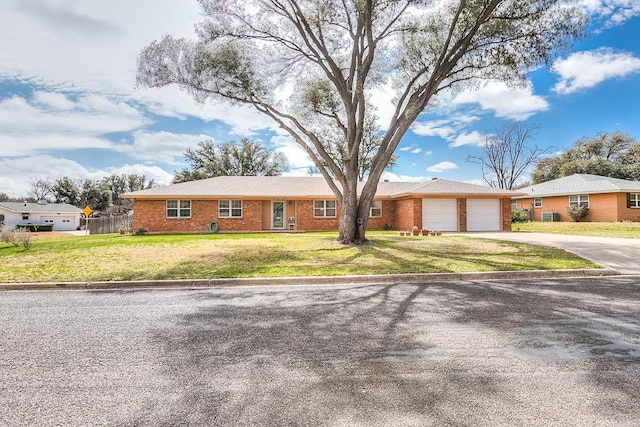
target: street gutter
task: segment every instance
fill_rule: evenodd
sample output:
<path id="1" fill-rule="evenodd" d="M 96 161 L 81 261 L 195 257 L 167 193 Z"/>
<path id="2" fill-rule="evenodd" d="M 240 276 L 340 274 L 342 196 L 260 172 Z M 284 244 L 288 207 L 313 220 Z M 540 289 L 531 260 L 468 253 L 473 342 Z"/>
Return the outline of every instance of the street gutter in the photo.
<path id="1" fill-rule="evenodd" d="M 193 288 L 253 286 L 337 285 L 368 284 L 372 285 L 381 284 L 413 284 L 441 282 L 498 280 L 571 278 L 609 276 L 620 275 L 616 270 L 606 269 L 541 270 L 453 273 L 397 274 L 379 275 L 321 276 L 234 278 L 161 280 L 119 281 L 56 282 L 6 283 L 0 283 L 0 291 L 31 290 L 99 290 L 122 289 L 169 288 Z"/>

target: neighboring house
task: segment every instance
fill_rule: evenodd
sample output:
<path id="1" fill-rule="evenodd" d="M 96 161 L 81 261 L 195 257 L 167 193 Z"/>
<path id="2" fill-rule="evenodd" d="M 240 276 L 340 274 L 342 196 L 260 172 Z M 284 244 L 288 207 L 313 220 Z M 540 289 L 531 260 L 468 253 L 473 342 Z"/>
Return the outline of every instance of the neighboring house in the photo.
<path id="1" fill-rule="evenodd" d="M 41 225 L 53 225 L 53 231 L 67 231 L 79 229 L 82 210 L 74 206 L 68 204 L 48 203 L 44 202 L 38 203 L 14 202 L 0 202 L 0 225 L 12 228 L 18 225 L 24 224 Z"/>
<path id="2" fill-rule="evenodd" d="M 170 185 L 123 194 L 122 198 L 133 199 L 133 229 L 143 228 L 152 233 L 178 232 L 199 233 L 215 231 L 236 232 L 293 230 L 304 231 L 338 231 L 340 208 L 326 181 L 320 177 L 277 177 L 223 176 L 213 178 Z M 396 229 L 409 230 L 415 227 L 440 231 L 509 231 L 511 227 L 511 198 L 523 193 L 439 179 L 417 183 L 380 182 L 369 215 L 368 230 Z"/>
<path id="3" fill-rule="evenodd" d="M 568 206 L 573 205 L 584 206 L 588 207 L 588 214 L 584 221 L 602 221 L 606 222 L 621 221 L 640 221 L 640 181 L 632 181 L 587 174 L 575 174 L 570 176 L 519 189 L 528 195 L 514 197 L 515 208 L 529 210 L 533 221 L 572 221 L 566 211 Z"/>

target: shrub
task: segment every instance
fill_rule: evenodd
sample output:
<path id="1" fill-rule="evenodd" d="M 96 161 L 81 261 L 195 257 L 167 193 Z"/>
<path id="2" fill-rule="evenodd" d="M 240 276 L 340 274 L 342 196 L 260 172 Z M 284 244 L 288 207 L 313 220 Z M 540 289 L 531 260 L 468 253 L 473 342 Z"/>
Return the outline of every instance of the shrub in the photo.
<path id="1" fill-rule="evenodd" d="M 147 229 L 145 228 L 140 228 L 136 229 L 134 234 L 137 235 L 145 235 L 147 233 Z"/>
<path id="2" fill-rule="evenodd" d="M 517 223 L 528 222 L 529 220 L 529 215 L 527 211 L 526 210 L 518 209 L 513 209 L 512 212 L 512 223 Z"/>
<path id="3" fill-rule="evenodd" d="M 13 230 L 11 230 L 5 227 L 0 230 L 0 241 L 10 244 L 14 246 L 18 246 L 22 245 L 26 250 L 30 250 L 32 245 L 31 233 L 27 230 L 21 228 L 17 228 Z"/>
<path id="4" fill-rule="evenodd" d="M 584 206 L 579 206 L 573 205 L 575 206 L 571 206 L 567 207 L 567 213 L 571 218 L 574 222 L 580 222 L 587 216 L 588 212 L 588 208 Z"/>

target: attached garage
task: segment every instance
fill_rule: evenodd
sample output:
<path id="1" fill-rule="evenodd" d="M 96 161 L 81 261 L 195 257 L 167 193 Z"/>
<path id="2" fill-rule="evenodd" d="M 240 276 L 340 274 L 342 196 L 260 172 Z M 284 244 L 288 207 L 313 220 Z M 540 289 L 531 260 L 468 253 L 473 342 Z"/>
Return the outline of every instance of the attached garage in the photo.
<path id="1" fill-rule="evenodd" d="M 467 209 L 467 231 L 501 231 L 501 219 L 500 200 L 496 199 L 467 199 L 466 203 Z"/>
<path id="2" fill-rule="evenodd" d="M 433 199 L 427 198 L 422 200 L 422 225 L 423 229 L 442 231 L 458 231 L 457 223 L 458 225 L 457 200 L 455 199 Z"/>

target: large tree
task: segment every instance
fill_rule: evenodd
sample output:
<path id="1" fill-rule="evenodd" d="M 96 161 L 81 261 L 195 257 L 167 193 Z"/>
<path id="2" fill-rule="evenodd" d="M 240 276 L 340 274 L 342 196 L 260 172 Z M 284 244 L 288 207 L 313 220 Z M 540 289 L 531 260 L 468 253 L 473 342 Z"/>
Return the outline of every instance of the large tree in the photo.
<path id="1" fill-rule="evenodd" d="M 140 86 L 155 87 L 176 84 L 191 93 L 197 101 L 228 101 L 251 106 L 271 118 L 305 150 L 330 186 L 340 206 L 339 240 L 345 243 L 363 243 L 371 204 L 381 176 L 405 133 L 439 92 L 449 89 L 459 89 L 480 79 L 498 79 L 511 82 L 522 81 L 526 72 L 551 58 L 552 54 L 580 33 L 584 22 L 578 6 L 571 0 L 250 0 L 241 1 L 200 0 L 205 20 L 197 26 L 197 40 L 188 40 L 168 35 L 144 48 L 138 59 L 137 81 Z M 395 110 L 369 170 L 369 177 L 358 196 L 358 168 L 371 90 L 384 85 L 390 85 L 395 92 Z M 341 132 L 346 155 L 336 158 L 323 136 L 328 128 Z"/>
<path id="2" fill-rule="evenodd" d="M 288 160 L 284 154 L 264 147 L 260 141 L 242 138 L 240 142 L 231 141 L 219 144 L 217 147 L 212 140 L 201 141 L 195 149 L 187 149 L 184 155 L 190 167 L 177 172 L 173 179 L 174 183 L 183 182 L 219 176 L 273 176 L 280 175 L 288 169 Z"/>
<path id="3" fill-rule="evenodd" d="M 634 180 L 640 180 L 640 141 L 623 132 L 613 132 L 611 133 L 601 133 L 592 138 L 584 138 L 577 141 L 566 151 L 556 155 L 542 159 L 536 166 L 531 175 L 532 182 L 536 184 L 575 174 L 591 174 L 616 178 Z"/>
<path id="4" fill-rule="evenodd" d="M 550 151 L 552 147 L 542 148 L 530 141 L 536 137 L 539 129 L 539 125 L 517 122 L 507 122 L 486 137 L 478 153 L 468 156 L 467 161 L 481 165 L 485 182 L 493 187 L 510 190 L 515 189 L 518 181 L 527 168 L 540 160 Z"/>

